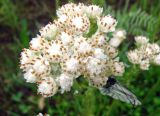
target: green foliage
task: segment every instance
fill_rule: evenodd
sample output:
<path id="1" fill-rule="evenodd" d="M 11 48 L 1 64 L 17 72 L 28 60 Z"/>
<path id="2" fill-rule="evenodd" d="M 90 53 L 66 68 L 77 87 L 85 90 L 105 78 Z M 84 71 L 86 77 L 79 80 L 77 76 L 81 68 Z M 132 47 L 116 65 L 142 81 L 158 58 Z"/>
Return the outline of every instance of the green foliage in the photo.
<path id="1" fill-rule="evenodd" d="M 1 16 L 0 21 L 1 24 L 5 24 L 11 26 L 12 27 L 16 27 L 18 22 L 18 17 L 16 13 L 16 9 L 14 5 L 11 0 L 0 0 L 0 18 Z"/>
<path id="2" fill-rule="evenodd" d="M 58 9 L 60 5 L 60 0 L 56 0 L 56 9 Z"/>
<path id="3" fill-rule="evenodd" d="M 85 34 L 83 35 L 86 37 L 90 37 L 97 31 L 98 27 L 96 23 L 93 19 L 90 19 L 90 27 L 89 32 L 88 32 Z"/>
<path id="4" fill-rule="evenodd" d="M 106 8 L 106 1 L 104 0 L 91 0 L 93 4 L 98 5 L 104 8 L 105 10 Z"/>
<path id="5" fill-rule="evenodd" d="M 110 13 L 114 16 L 115 16 L 118 22 L 118 23 L 117 27 L 125 29 L 127 32 L 128 33 L 135 36 L 138 35 L 143 35 L 151 38 L 152 39 L 157 39 L 157 34 L 159 30 L 157 29 L 160 27 L 160 23 L 159 19 L 160 19 L 159 17 L 156 17 L 151 14 L 149 14 L 144 11 L 143 11 L 139 8 L 137 8 L 137 5 L 134 5 L 130 8 L 128 8 L 128 0 L 127 0 L 125 5 L 124 8 L 121 9 L 117 11 L 114 11 L 110 6 L 106 8 L 105 14 L 110 14 Z M 144 3 L 145 5 L 145 2 Z"/>
<path id="6" fill-rule="evenodd" d="M 143 35 L 151 37 L 155 37 L 154 34 L 157 33 L 157 29 L 156 31 L 155 28 L 158 28 L 159 23 L 157 19 L 154 16 L 150 15 L 143 11 L 139 9 L 140 10 L 135 9 L 137 10 L 132 10 L 128 13 L 127 13 L 124 11 L 120 12 L 122 11 L 117 12 L 116 15 L 117 19 L 119 23 L 118 22 L 118 27 L 123 28 L 124 28 L 128 31 L 127 32 L 133 35 Z M 152 26 L 155 25 L 154 27 Z M 148 33 L 149 32 L 151 33 Z"/>
<path id="7" fill-rule="evenodd" d="M 29 43 L 29 35 L 27 27 L 27 21 L 26 20 L 22 20 L 21 23 L 21 29 L 19 35 L 21 39 L 22 48 L 23 47 L 28 47 Z"/>
<path id="8" fill-rule="evenodd" d="M 44 108 L 40 109 L 39 105 L 40 97 L 36 93 L 36 88 L 34 84 L 25 83 L 22 73 L 20 70 L 18 65 L 20 52 L 23 47 L 28 47 L 29 41 L 30 35 L 31 37 L 30 26 L 33 24 L 31 20 L 25 17 L 22 19 L 22 14 L 17 15 L 18 7 L 10 0 L 0 0 L 0 25 L 8 26 L 16 30 L 16 31 L 12 37 L 14 41 L 11 43 L 5 44 L 1 44 L 0 53 L 1 54 L 0 67 L 1 72 L 0 77 L 0 88 L 1 86 L 0 95 L 0 111 L 2 116 L 6 114 L 11 116 L 28 115 L 35 115 L 40 112 L 47 113 L 51 115 L 69 115 L 73 116 L 77 115 L 81 116 L 115 116 L 119 115 L 134 116 L 148 115 L 149 116 L 157 116 L 160 112 L 160 97 L 159 99 L 160 91 L 160 72 L 158 66 L 151 66 L 149 71 L 142 71 L 136 66 L 132 65 L 128 62 L 125 54 L 130 47 L 132 43 L 132 38 L 129 36 L 140 35 L 138 34 L 145 35 L 150 37 L 152 42 L 159 40 L 160 14 L 160 0 L 155 0 L 151 2 L 147 0 L 141 0 L 137 1 L 133 4 L 126 0 L 125 4 L 115 10 L 116 4 L 111 6 L 109 5 L 110 1 L 100 0 L 85 0 L 84 3 L 91 3 L 105 7 L 104 8 L 104 14 L 111 14 L 117 18 L 118 22 L 118 28 L 122 28 L 126 30 L 129 34 L 127 40 L 123 43 L 121 47 L 121 51 L 119 55 L 122 61 L 123 61 L 127 64 L 126 73 L 121 77 L 116 77 L 119 81 L 136 95 L 142 103 L 142 105 L 135 108 L 132 107 L 132 105 L 120 102 L 109 97 L 103 95 L 95 88 L 88 87 L 88 83 L 82 77 L 75 82 L 71 92 L 63 94 L 57 94 L 54 96 L 45 100 Z M 97 24 L 96 26 L 94 21 L 93 24 L 87 36 L 91 36 L 93 32 L 97 29 Z M 38 22 L 39 19 L 45 19 L 46 14 L 42 14 L 42 16 L 36 17 L 31 17 Z M 60 0 L 56 0 L 55 5 L 57 9 L 62 2 Z M 21 6 L 21 9 L 35 9 L 29 6 Z M 67 0 L 73 2 L 79 2 L 76 0 Z M 31 34 L 36 35 L 34 32 Z M 18 2 L 24 2 L 23 0 Z M 114 0 L 117 4 L 119 3 Z M 35 29 L 38 31 L 38 28 Z"/>

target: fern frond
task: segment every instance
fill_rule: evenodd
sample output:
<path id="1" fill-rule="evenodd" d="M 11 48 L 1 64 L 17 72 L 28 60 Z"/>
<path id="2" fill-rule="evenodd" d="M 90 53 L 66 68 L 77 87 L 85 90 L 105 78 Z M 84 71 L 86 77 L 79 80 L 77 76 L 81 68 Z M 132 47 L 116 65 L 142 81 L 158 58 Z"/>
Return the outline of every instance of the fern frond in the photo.
<path id="1" fill-rule="evenodd" d="M 158 18 L 155 18 L 157 17 L 150 15 L 152 14 L 147 14 L 146 12 L 141 10 L 141 9 L 136 10 L 135 8 L 135 10 L 131 8 L 130 10 L 126 10 L 127 6 L 127 4 L 123 9 L 116 11 L 114 11 L 109 5 L 105 11 L 105 14 L 111 14 L 117 19 L 118 23 L 118 28 L 122 28 L 126 30 L 129 34 L 136 35 L 142 35 L 147 36 L 151 38 L 156 38 L 156 33 L 158 32 L 158 28 L 159 24 Z"/>
<path id="2" fill-rule="evenodd" d="M 136 11 L 131 11 L 128 13 L 124 13 L 124 11 L 121 15 L 121 12 L 117 12 L 116 16 L 118 20 L 120 25 L 117 25 L 124 28 L 130 33 L 136 35 L 142 34 L 146 36 L 150 36 L 150 33 L 152 33 L 156 30 L 154 30 L 157 25 L 158 25 L 158 21 L 154 16 L 150 15 L 143 11 L 141 11 L 140 9 Z"/>

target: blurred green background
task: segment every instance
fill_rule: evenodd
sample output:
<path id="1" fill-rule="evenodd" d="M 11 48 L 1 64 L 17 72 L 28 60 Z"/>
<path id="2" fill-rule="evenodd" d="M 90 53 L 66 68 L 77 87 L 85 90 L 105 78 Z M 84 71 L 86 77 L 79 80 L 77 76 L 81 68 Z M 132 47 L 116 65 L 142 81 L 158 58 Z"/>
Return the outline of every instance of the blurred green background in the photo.
<path id="1" fill-rule="evenodd" d="M 144 35 L 150 38 L 150 42 L 156 42 L 160 44 L 160 0 L 90 0 L 42 0 L 0 0 L 0 116 L 20 116 L 24 115 L 29 116 L 34 116 L 40 112 L 47 113 L 51 115 L 60 116 L 66 115 L 77 116 L 140 116 L 160 116 L 160 67 L 156 66 L 151 66 L 149 71 L 143 71 L 139 70 L 139 67 L 131 65 L 127 60 L 125 54 L 128 49 L 134 49 L 134 35 Z M 127 38 L 119 49 L 121 49 L 120 56 L 121 60 L 127 63 L 130 67 L 126 69 L 125 76 L 117 78 L 120 82 L 135 94 L 142 103 L 142 105 L 134 108 L 131 104 L 127 104 L 113 99 L 107 96 L 102 95 L 96 88 L 88 87 L 88 83 L 82 78 L 78 79 L 75 83 L 71 92 L 63 94 L 57 94 L 50 98 L 44 99 L 39 95 L 37 95 L 36 85 L 34 84 L 26 83 L 19 68 L 19 58 L 22 48 L 28 47 L 30 39 L 36 36 L 40 27 L 55 19 L 56 8 L 68 2 L 76 2 L 74 3 L 82 2 L 86 4 L 95 4 L 104 7 L 105 14 L 111 13 L 118 21 L 118 28 L 124 28 L 128 33 Z"/>

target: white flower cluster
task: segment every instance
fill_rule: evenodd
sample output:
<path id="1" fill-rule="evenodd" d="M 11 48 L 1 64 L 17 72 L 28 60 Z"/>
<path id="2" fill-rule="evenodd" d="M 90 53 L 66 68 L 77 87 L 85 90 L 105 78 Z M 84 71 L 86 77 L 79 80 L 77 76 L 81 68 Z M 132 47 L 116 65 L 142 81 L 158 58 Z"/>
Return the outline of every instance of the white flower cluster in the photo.
<path id="1" fill-rule="evenodd" d="M 148 70 L 151 63 L 152 64 L 160 65 L 160 46 L 158 44 L 154 43 L 149 43 L 149 39 L 143 36 L 137 36 L 136 38 L 135 36 L 136 46 L 137 44 L 137 49 L 129 51 L 127 55 L 128 55 L 128 58 L 131 63 L 135 64 L 139 64 L 141 69 L 144 70 Z"/>
<path id="2" fill-rule="evenodd" d="M 117 76 L 121 76 L 124 72 L 124 65 L 117 57 L 118 52 L 117 48 L 122 41 L 125 37 L 126 32 L 122 30 L 114 30 L 117 22 L 112 16 L 108 15 L 106 16 L 102 15 L 103 9 L 95 5 L 86 6 L 83 4 L 76 4 L 70 3 L 63 6 L 57 10 L 57 14 L 58 18 L 52 23 L 50 23 L 40 30 L 40 35 L 39 35 L 31 40 L 29 49 L 24 49 L 21 54 L 20 67 L 24 72 L 24 77 L 27 82 L 33 83 L 37 83 L 38 87 L 38 93 L 46 97 L 52 96 L 60 90 L 62 93 L 66 91 L 70 91 L 73 84 L 74 79 L 75 79 L 82 75 L 88 80 L 90 84 L 96 87 L 100 87 L 106 84 L 108 76 L 112 75 Z M 84 34 L 88 33 L 90 29 L 90 20 L 96 20 L 98 28 L 96 33 L 95 33 L 90 37 L 85 37 Z M 113 37 L 108 43 L 105 34 L 109 32 L 114 32 Z"/>

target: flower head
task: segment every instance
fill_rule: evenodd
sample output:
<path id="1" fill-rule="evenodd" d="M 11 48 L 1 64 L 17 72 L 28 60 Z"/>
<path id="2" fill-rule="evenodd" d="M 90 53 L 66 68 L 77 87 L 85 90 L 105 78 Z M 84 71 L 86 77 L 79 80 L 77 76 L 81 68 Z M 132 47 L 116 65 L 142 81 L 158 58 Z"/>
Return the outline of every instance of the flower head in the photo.
<path id="1" fill-rule="evenodd" d="M 148 43 L 149 41 L 149 39 L 144 36 L 136 36 L 135 39 L 137 45 L 143 45 Z"/>
<path id="2" fill-rule="evenodd" d="M 71 87 L 73 84 L 73 77 L 66 74 L 61 74 L 58 78 L 57 76 L 57 81 L 59 84 L 61 88 L 61 93 L 64 93 L 64 91 L 70 91 Z"/>
<path id="3" fill-rule="evenodd" d="M 45 78 L 38 82 L 38 93 L 43 95 L 44 97 L 48 97 L 52 96 L 56 93 L 58 88 L 56 83 L 55 80 L 51 77 L 45 77 Z"/>
<path id="4" fill-rule="evenodd" d="M 117 23 L 116 21 L 112 16 L 108 15 L 107 16 L 99 17 L 97 21 L 98 26 L 100 30 L 100 31 L 105 32 L 111 32 L 115 31 L 115 27 Z"/>
<path id="5" fill-rule="evenodd" d="M 21 54 L 20 62 L 21 68 L 24 72 L 24 77 L 27 82 L 33 83 L 37 83 L 38 89 L 38 93 L 45 97 L 49 97 L 54 95 L 60 90 L 62 94 L 66 91 L 70 91 L 75 79 L 82 75 L 88 80 L 90 84 L 98 88 L 103 87 L 106 83 L 108 76 L 112 75 L 117 76 L 122 76 L 124 72 L 124 64 L 117 59 L 118 51 L 117 47 L 122 41 L 125 37 L 125 30 L 115 30 L 117 22 L 110 14 L 106 16 L 102 15 L 103 8 L 95 5 L 86 6 L 83 4 L 78 4 L 70 3 L 65 5 L 64 5 L 57 10 L 57 19 L 47 25 L 40 30 L 40 35 L 38 35 L 30 41 L 29 49 L 24 49 Z M 91 36 L 87 36 L 92 24 L 91 21 L 92 20 L 97 23 L 98 29 Z M 113 38 L 108 43 L 109 39 L 107 35 L 108 32 L 113 32 Z M 159 48 L 155 45 L 149 47 L 155 51 Z M 115 42 L 114 38 L 115 39 L 119 41 L 120 42 Z"/>
<path id="6" fill-rule="evenodd" d="M 55 38 L 57 32 L 57 28 L 55 24 L 51 24 L 51 23 L 45 26 L 45 27 L 40 30 L 41 36 L 45 38 L 45 39 L 49 39 L 50 40 Z"/>
<path id="7" fill-rule="evenodd" d="M 138 46 L 137 49 L 133 50 L 128 52 L 128 58 L 131 63 L 135 64 L 139 64 L 141 69 L 144 70 L 148 70 L 150 65 L 150 64 L 154 63 L 152 64 L 156 64 L 159 65 L 159 58 L 160 48 L 158 44 L 155 43 L 151 43 L 147 42 L 149 41 L 146 37 L 142 36 L 139 36 L 135 38 Z"/>
<path id="8" fill-rule="evenodd" d="M 159 54 L 155 56 L 153 60 L 153 64 L 154 63 L 158 65 L 160 65 L 160 54 Z"/>
<path id="9" fill-rule="evenodd" d="M 113 34 L 113 38 L 110 39 L 109 44 L 114 47 L 118 47 L 121 43 L 126 37 L 126 31 L 121 29 L 116 30 Z"/>
<path id="10" fill-rule="evenodd" d="M 29 69 L 28 71 L 24 73 L 24 77 L 26 80 L 26 82 L 33 83 L 37 82 L 37 78 L 35 74 L 34 75 L 34 70 L 33 69 Z"/>
<path id="11" fill-rule="evenodd" d="M 138 50 L 135 50 L 128 52 L 128 55 L 127 53 L 129 61 L 133 63 L 134 64 L 139 64 L 141 61 L 141 56 Z"/>
<path id="12" fill-rule="evenodd" d="M 98 7 L 100 6 L 93 5 L 89 5 L 91 6 L 87 6 L 85 12 L 86 10 L 86 13 L 89 17 L 94 18 L 100 17 L 102 15 L 103 9 L 103 8 Z"/>

